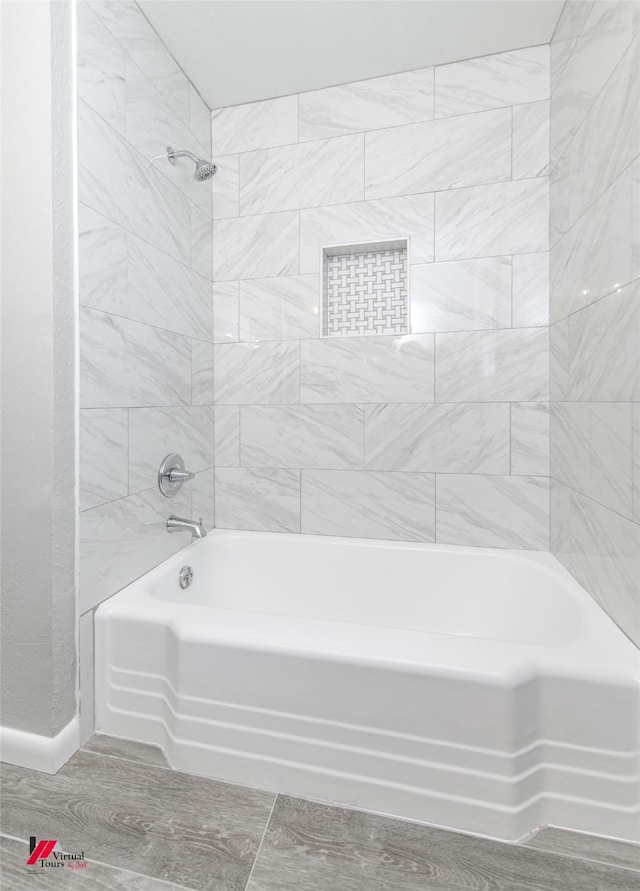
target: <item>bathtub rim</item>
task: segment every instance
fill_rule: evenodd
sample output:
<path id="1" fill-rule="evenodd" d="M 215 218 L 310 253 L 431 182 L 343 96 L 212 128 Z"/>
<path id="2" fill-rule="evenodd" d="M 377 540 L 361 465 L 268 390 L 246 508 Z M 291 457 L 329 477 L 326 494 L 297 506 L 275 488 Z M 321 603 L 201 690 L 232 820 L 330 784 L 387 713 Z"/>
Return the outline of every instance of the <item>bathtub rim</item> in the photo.
<path id="1" fill-rule="evenodd" d="M 403 669 L 460 678 L 476 678 L 487 683 L 511 686 L 537 676 L 559 676 L 640 687 L 640 651 L 604 610 L 550 552 L 330 536 L 303 535 L 325 546 L 369 547 L 502 558 L 530 564 L 556 576 L 583 613 L 584 627 L 581 636 L 569 642 L 532 643 L 448 632 L 403 629 L 386 626 L 223 607 L 161 599 L 152 593 L 151 586 L 182 567 L 197 550 L 227 540 L 276 538 L 294 545 L 300 542 L 301 534 L 215 529 L 202 541 L 195 541 L 156 566 L 101 603 L 95 612 L 97 616 L 120 614 L 136 621 L 147 621 L 168 626 L 177 639 L 205 642 L 220 646 L 241 647 L 327 659 Z M 473 664 L 469 663 L 470 648 L 474 653 Z"/>

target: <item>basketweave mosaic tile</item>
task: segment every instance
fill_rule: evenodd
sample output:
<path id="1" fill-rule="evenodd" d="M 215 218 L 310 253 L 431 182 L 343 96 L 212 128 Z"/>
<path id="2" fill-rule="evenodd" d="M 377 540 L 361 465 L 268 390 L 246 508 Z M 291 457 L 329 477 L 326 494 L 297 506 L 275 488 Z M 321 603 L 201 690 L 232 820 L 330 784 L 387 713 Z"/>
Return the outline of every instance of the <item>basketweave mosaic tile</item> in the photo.
<path id="1" fill-rule="evenodd" d="M 408 276 L 407 241 L 402 241 L 324 249 L 322 336 L 380 335 L 385 334 L 406 334 L 408 330 Z"/>

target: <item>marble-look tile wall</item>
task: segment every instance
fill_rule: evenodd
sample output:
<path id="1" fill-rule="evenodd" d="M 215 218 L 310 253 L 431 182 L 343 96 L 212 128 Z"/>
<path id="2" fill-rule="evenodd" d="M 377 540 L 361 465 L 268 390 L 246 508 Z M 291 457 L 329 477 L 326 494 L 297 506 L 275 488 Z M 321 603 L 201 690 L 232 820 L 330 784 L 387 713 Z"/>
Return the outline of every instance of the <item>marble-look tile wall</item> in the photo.
<path id="1" fill-rule="evenodd" d="M 188 537 L 167 534 L 163 526 L 168 515 L 202 516 L 207 527 L 213 526 L 214 442 L 211 184 L 194 182 L 191 162 L 148 162 L 171 146 L 210 156 L 210 112 L 133 0 L 82 0 L 78 7 L 80 363 L 80 593 L 82 614 L 189 542 Z M 174 500 L 165 499 L 157 489 L 157 469 L 164 455 L 179 451 L 197 476 Z"/>
<path id="2" fill-rule="evenodd" d="M 551 365 L 551 549 L 634 642 L 640 644 L 640 310 L 640 2 L 579 2 L 568 0 L 551 44 L 551 245 L 550 257 Z"/>
<path id="3" fill-rule="evenodd" d="M 549 46 L 535 47 L 212 112 L 212 151 L 219 169 L 213 188 L 214 245 L 215 483 L 216 526 L 444 542 L 469 545 L 547 549 L 549 541 L 548 192 Z M 321 247 L 409 238 L 411 332 L 404 336 L 320 338 Z"/>

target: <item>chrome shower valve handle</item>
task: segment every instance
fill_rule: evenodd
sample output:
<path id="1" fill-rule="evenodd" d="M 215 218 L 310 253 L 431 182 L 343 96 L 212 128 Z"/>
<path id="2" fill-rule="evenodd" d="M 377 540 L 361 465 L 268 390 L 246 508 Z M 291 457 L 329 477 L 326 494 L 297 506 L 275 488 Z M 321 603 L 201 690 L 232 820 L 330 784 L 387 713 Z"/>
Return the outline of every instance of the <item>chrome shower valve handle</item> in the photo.
<path id="1" fill-rule="evenodd" d="M 195 474 L 185 469 L 185 465 L 181 456 L 176 453 L 171 453 L 164 458 L 160 466 L 158 473 L 158 486 L 162 494 L 166 497 L 171 497 L 179 491 L 184 483 L 194 478 Z"/>
<path id="2" fill-rule="evenodd" d="M 170 482 L 185 482 L 190 480 L 195 477 L 195 473 L 189 471 L 178 469 L 177 467 L 173 467 L 169 470 L 168 477 Z"/>

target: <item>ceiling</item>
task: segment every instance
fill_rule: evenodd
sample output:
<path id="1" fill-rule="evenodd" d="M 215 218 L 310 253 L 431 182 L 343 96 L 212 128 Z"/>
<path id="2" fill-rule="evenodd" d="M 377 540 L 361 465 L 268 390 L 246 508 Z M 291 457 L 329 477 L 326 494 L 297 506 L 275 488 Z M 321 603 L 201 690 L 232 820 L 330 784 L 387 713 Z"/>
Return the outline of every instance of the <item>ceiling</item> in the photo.
<path id="1" fill-rule="evenodd" d="M 211 109 L 278 96 L 549 42 L 564 4 L 563 0 L 139 0 L 140 6 Z"/>

